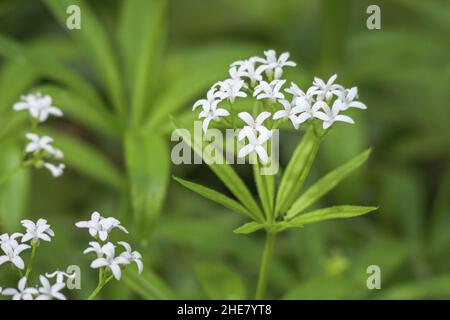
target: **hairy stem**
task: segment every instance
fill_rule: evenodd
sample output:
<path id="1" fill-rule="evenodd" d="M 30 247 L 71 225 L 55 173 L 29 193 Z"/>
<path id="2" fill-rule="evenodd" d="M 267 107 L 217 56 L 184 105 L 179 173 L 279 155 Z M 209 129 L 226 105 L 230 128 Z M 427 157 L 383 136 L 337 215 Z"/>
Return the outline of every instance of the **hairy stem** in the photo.
<path id="1" fill-rule="evenodd" d="M 267 232 L 264 250 L 261 262 L 259 275 L 255 299 L 258 300 L 263 299 L 264 297 L 267 284 L 268 272 L 270 262 L 276 238 L 276 233 L 272 232 Z"/>

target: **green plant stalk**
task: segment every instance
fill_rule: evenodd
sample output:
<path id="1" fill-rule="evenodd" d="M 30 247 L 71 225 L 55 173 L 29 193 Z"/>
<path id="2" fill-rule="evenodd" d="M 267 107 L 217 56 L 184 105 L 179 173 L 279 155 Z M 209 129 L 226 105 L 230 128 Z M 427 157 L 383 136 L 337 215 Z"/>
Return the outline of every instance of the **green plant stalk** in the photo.
<path id="1" fill-rule="evenodd" d="M 89 296 L 87 300 L 93 300 L 103 288 L 112 278 L 114 276 L 110 275 L 107 279 L 106 277 L 106 273 L 104 268 L 100 268 L 99 271 L 99 279 L 98 284 L 97 286 Z"/>
<path id="2" fill-rule="evenodd" d="M 32 269 L 32 265 L 34 260 L 37 248 L 36 242 L 32 241 L 32 250 L 30 260 L 25 273 L 25 277 L 27 277 L 28 279 L 29 273 L 30 273 Z"/>
<path id="3" fill-rule="evenodd" d="M 267 284 L 268 275 L 268 271 L 271 259 L 276 238 L 276 233 L 269 231 L 266 234 L 266 239 L 262 258 L 261 262 L 259 275 L 256 292 L 255 299 L 258 300 L 263 299 L 264 297 Z"/>

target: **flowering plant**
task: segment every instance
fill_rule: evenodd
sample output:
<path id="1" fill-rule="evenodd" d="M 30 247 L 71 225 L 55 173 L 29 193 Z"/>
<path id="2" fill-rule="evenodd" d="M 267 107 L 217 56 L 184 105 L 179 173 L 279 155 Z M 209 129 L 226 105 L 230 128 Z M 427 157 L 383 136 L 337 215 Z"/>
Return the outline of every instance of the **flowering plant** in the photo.
<path id="1" fill-rule="evenodd" d="M 204 186 L 175 177 L 177 181 L 189 189 L 238 213 L 252 220 L 234 230 L 235 233 L 247 234 L 260 230 L 266 230 L 266 241 L 255 298 L 264 298 L 268 269 L 277 233 L 290 229 L 325 220 L 358 216 L 368 213 L 378 208 L 370 206 L 340 205 L 311 211 L 303 212 L 333 188 L 354 170 L 365 162 L 370 153 L 370 149 L 363 152 L 323 177 L 302 193 L 302 188 L 322 142 L 331 128 L 338 122 L 353 124 L 354 120 L 344 113 L 350 108 L 366 109 L 366 105 L 357 100 L 358 94 L 356 87 L 348 89 L 336 83 L 337 75 L 333 75 L 327 82 L 315 77 L 311 87 L 303 91 L 295 82 L 283 90 L 287 80 L 282 79 L 285 67 L 296 67 L 295 63 L 289 60 L 289 53 L 284 53 L 277 57 L 274 50 L 264 51 L 265 57 L 254 57 L 232 63 L 229 70 L 230 78 L 214 84 L 208 92 L 207 97 L 196 102 L 193 107 L 194 111 L 201 106 L 198 116 L 202 121 L 202 130 L 206 134 L 212 125 L 220 129 L 239 129 L 236 140 L 248 142 L 238 150 L 238 158 L 250 157 L 253 165 L 254 178 L 259 196 L 259 201 L 255 199 L 249 189 L 229 164 L 210 161 L 206 148 L 183 130 L 179 122 L 174 120 L 178 135 L 199 154 L 237 199 L 232 198 Z M 267 165 L 277 160 L 269 151 L 273 134 L 287 123 L 295 129 L 304 129 L 301 141 L 297 146 L 278 184 L 273 175 L 266 172 Z M 240 112 L 235 107 L 236 98 L 255 98 L 253 107 Z M 207 148 L 215 148 L 212 142 Z"/>

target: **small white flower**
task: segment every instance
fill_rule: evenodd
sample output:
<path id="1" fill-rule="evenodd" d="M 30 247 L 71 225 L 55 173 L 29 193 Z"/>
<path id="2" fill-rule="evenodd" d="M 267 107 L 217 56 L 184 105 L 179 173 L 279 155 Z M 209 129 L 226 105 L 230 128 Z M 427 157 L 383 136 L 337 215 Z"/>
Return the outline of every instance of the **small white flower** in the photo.
<path id="1" fill-rule="evenodd" d="M 193 106 L 193 111 L 200 106 L 204 109 L 211 105 L 218 97 L 219 99 L 220 94 L 217 90 L 218 85 L 216 84 L 208 90 L 206 99 L 201 99 L 196 102 Z"/>
<path id="2" fill-rule="evenodd" d="M 340 92 L 344 89 L 343 88 L 342 86 L 338 84 L 334 84 L 334 82 L 337 78 L 337 74 L 332 75 L 326 83 L 321 79 L 317 77 L 314 78 L 313 85 L 310 89 L 312 90 L 314 95 L 317 95 L 317 99 L 320 100 L 329 100 L 331 99 L 333 95 L 339 96 Z"/>
<path id="3" fill-rule="evenodd" d="M 259 100 L 262 99 L 272 99 L 270 100 L 274 101 L 277 99 L 284 99 L 284 95 L 280 90 L 283 85 L 285 82 L 285 80 L 273 80 L 273 81 L 269 83 L 265 81 L 261 81 L 255 88 L 253 95 L 254 96 Z"/>
<path id="4" fill-rule="evenodd" d="M 354 88 L 342 90 L 339 94 L 339 98 L 342 102 L 341 106 L 341 110 L 344 111 L 352 107 L 362 109 L 367 109 L 366 105 L 363 103 L 358 101 L 354 101 L 355 98 L 357 98 L 358 92 L 357 87 L 352 87 Z"/>
<path id="5" fill-rule="evenodd" d="M 35 299 L 38 300 L 50 300 L 54 299 L 61 300 L 66 300 L 66 297 L 60 292 L 65 286 L 66 285 L 62 282 L 56 282 L 55 284 L 51 285 L 46 277 L 45 277 L 41 275 L 39 278 L 41 283 L 41 287 L 39 289 L 39 296 Z"/>
<path id="6" fill-rule="evenodd" d="M 256 153 L 263 164 L 268 163 L 268 155 L 263 145 L 270 139 L 271 135 L 270 131 L 266 134 L 261 134 L 257 137 L 253 131 L 250 131 L 248 136 L 249 144 L 244 146 L 239 150 L 238 157 L 243 158 L 252 152 L 256 152 Z"/>
<path id="7" fill-rule="evenodd" d="M 4 253 L 4 255 L 0 256 L 0 265 L 4 264 L 5 262 L 9 261 L 16 267 L 20 269 L 24 269 L 25 265 L 23 260 L 20 256 L 21 253 L 25 250 L 29 249 L 30 247 L 29 245 L 23 244 L 18 244 L 17 240 L 12 240 L 8 243 L 2 243 L 0 246 L 1 248 Z"/>
<path id="8" fill-rule="evenodd" d="M 250 131 L 256 134 L 258 132 L 267 135 L 269 131 L 263 124 L 264 121 L 271 116 L 271 113 L 264 111 L 259 114 L 255 119 L 247 112 L 240 112 L 238 115 L 246 124 L 243 129 L 242 128 L 239 132 L 238 139 L 239 141 L 243 139 L 244 137 L 248 136 L 249 132 Z"/>
<path id="9" fill-rule="evenodd" d="M 21 241 L 23 243 L 32 240 L 42 240 L 50 242 L 52 237 L 55 235 L 53 231 L 50 226 L 45 219 L 39 219 L 35 224 L 32 220 L 21 220 L 21 224 L 26 228 L 26 232 Z"/>
<path id="10" fill-rule="evenodd" d="M 265 71 L 267 76 L 271 79 L 272 75 L 274 79 L 280 79 L 283 73 L 283 67 L 288 66 L 293 67 L 297 64 L 291 61 L 288 61 L 289 57 L 289 52 L 282 53 L 277 59 L 275 50 L 268 50 L 264 52 L 266 58 L 264 63 L 267 67 Z"/>
<path id="11" fill-rule="evenodd" d="M 217 106 L 220 101 L 221 100 L 215 100 L 210 104 L 206 104 L 203 106 L 203 110 L 199 113 L 199 118 L 204 118 L 202 125 L 203 129 L 203 130 L 206 134 L 209 124 L 212 120 L 216 121 L 221 117 L 225 116 L 229 116 L 231 114 L 225 109 L 221 108 L 217 108 Z"/>
<path id="12" fill-rule="evenodd" d="M 220 87 L 219 94 L 220 99 L 223 100 L 228 99 L 231 103 L 235 103 L 234 102 L 237 97 L 241 97 L 243 98 L 247 97 L 247 94 L 243 91 L 241 91 L 246 85 L 244 81 L 239 79 L 227 79 L 227 80 L 219 82 L 217 83 Z"/>
<path id="13" fill-rule="evenodd" d="M 241 69 L 236 67 L 237 66 L 232 66 L 234 67 L 230 67 L 229 71 L 230 79 L 236 81 L 242 80 L 241 79 L 241 77 L 245 76 L 245 72 Z M 243 86 L 246 87 L 245 83 Z"/>
<path id="14" fill-rule="evenodd" d="M 59 117 L 63 116 L 62 111 L 58 108 L 52 105 L 52 98 L 47 95 L 43 96 L 42 94 L 39 93 L 22 96 L 21 99 L 23 101 L 14 104 L 13 109 L 17 111 L 25 110 L 29 110 L 32 117 L 38 119 L 39 122 L 43 122 L 47 120 L 50 114 L 51 115 Z"/>
<path id="15" fill-rule="evenodd" d="M 0 293 L 3 295 L 8 296 L 12 296 L 12 300 L 33 300 L 33 296 L 38 294 L 38 290 L 35 288 L 26 288 L 27 277 L 23 277 L 19 280 L 18 285 L 18 289 L 13 288 L 9 288 L 5 289 Z"/>
<path id="16" fill-rule="evenodd" d="M 91 220 L 87 221 L 81 221 L 74 224 L 79 228 L 89 228 L 89 234 L 93 237 L 99 236 L 100 240 L 105 241 L 107 238 L 109 233 L 115 228 L 119 229 L 126 233 L 129 233 L 121 224 L 120 226 L 120 221 L 112 217 L 104 218 L 97 212 L 93 212 L 91 216 Z"/>
<path id="17" fill-rule="evenodd" d="M 298 129 L 297 114 L 301 112 L 302 108 L 301 107 L 297 105 L 297 100 L 295 97 L 290 103 L 289 101 L 282 99 L 278 101 L 283 105 L 284 109 L 285 110 L 280 110 L 276 112 L 275 113 L 273 117 L 274 121 L 282 118 L 286 118 L 290 119 L 295 128 Z"/>
<path id="18" fill-rule="evenodd" d="M 103 255 L 102 246 L 97 242 L 91 241 L 93 242 L 89 242 L 89 244 L 90 246 L 83 251 L 83 254 L 85 254 L 93 252 L 96 254 L 97 258 L 101 258 Z"/>
<path id="19" fill-rule="evenodd" d="M 347 123 L 354 124 L 354 121 L 349 117 L 345 115 L 340 115 L 339 112 L 341 109 L 342 102 L 339 100 L 335 100 L 331 109 L 328 105 L 321 106 L 324 112 L 320 111 L 315 112 L 315 117 L 324 121 L 323 124 L 323 128 L 326 129 L 330 127 L 334 122 L 339 121 L 345 122 Z"/>
<path id="20" fill-rule="evenodd" d="M 5 243 L 6 244 L 11 244 L 11 242 L 18 243 L 16 239 L 19 237 L 23 237 L 23 234 L 21 233 L 14 233 L 10 236 L 9 234 L 5 233 L 1 235 L 0 236 L 0 245 Z"/>
<path id="21" fill-rule="evenodd" d="M 267 69 L 267 65 L 261 65 L 257 67 L 255 65 L 256 62 L 264 62 L 264 59 L 257 57 L 252 57 L 251 59 L 238 61 L 232 64 L 231 67 L 234 67 L 239 66 L 239 71 L 240 77 L 245 77 L 249 79 L 252 86 L 254 86 L 257 82 L 262 80 L 262 73 Z"/>
<path id="22" fill-rule="evenodd" d="M 124 258 L 130 263 L 135 262 L 138 268 L 138 272 L 141 273 L 143 269 L 142 255 L 137 251 L 132 251 L 131 246 L 126 242 L 120 241 L 117 243 L 121 245 L 127 250 L 123 252 L 119 255 Z"/>
<path id="23" fill-rule="evenodd" d="M 297 98 L 297 104 L 301 111 L 296 120 L 297 125 L 299 125 L 307 120 L 312 118 L 316 118 L 317 114 L 321 109 L 328 108 L 328 105 L 323 101 L 317 101 L 313 103 L 313 102 L 314 101 L 303 98 L 299 98 L 298 100 Z"/>
<path id="24" fill-rule="evenodd" d="M 65 165 L 61 163 L 56 165 L 51 163 L 45 162 L 44 165 L 45 168 L 48 169 L 52 176 L 56 178 L 61 176 L 64 173 Z"/>
<path id="25" fill-rule="evenodd" d="M 42 151 L 46 151 L 49 154 L 58 158 L 62 158 L 63 156 L 62 152 L 49 144 L 53 142 L 53 138 L 46 136 L 39 137 L 39 136 L 33 133 L 27 133 L 25 137 L 31 141 L 31 142 L 27 144 L 26 149 L 25 147 L 25 152 L 30 153 Z"/>
<path id="26" fill-rule="evenodd" d="M 121 256 L 115 257 L 115 246 L 109 242 L 102 246 L 102 252 L 104 253 L 104 257 L 98 258 L 93 261 L 90 266 L 95 269 L 98 268 L 105 267 L 110 270 L 114 277 L 119 281 L 121 277 L 121 270 L 120 265 L 126 265 L 129 263 L 128 260 Z"/>

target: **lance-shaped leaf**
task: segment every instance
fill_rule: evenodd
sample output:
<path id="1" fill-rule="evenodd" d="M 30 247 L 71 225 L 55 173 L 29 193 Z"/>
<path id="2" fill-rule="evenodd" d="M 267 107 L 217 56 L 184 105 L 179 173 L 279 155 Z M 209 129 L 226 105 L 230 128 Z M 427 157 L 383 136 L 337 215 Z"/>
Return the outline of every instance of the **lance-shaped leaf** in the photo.
<path id="1" fill-rule="evenodd" d="M 202 137 L 195 133 L 186 129 L 182 129 L 180 125 L 173 117 L 172 120 L 176 128 L 176 134 L 183 139 L 184 142 L 189 145 L 191 149 L 205 161 L 205 162 L 218 177 L 233 194 L 252 214 L 255 220 L 263 221 L 263 213 L 248 188 L 239 176 L 231 166 L 232 165 L 227 164 L 221 152 L 217 150 L 214 160 L 209 153 L 203 152 Z"/>
<path id="2" fill-rule="evenodd" d="M 368 149 L 341 166 L 332 171 L 323 177 L 310 187 L 297 199 L 287 213 L 286 218 L 290 219 L 294 217 L 332 189 L 340 182 L 366 161 L 370 154 L 371 150 Z"/>
<path id="3" fill-rule="evenodd" d="M 339 206 L 335 206 L 312 211 L 304 214 L 302 214 L 289 221 L 284 221 L 279 223 L 276 228 L 278 232 L 289 228 L 302 227 L 306 224 L 314 223 L 326 220 L 348 218 L 362 215 L 378 209 L 378 207 L 362 206 L 343 205 Z"/>
<path id="4" fill-rule="evenodd" d="M 254 177 L 260 199 L 263 206 L 264 211 L 268 220 L 271 221 L 273 217 L 273 210 L 274 194 L 275 190 L 274 189 L 275 183 L 273 175 L 262 175 L 261 168 L 262 164 L 256 162 L 253 166 Z"/>
<path id="5" fill-rule="evenodd" d="M 192 182 L 176 177 L 174 177 L 175 180 L 185 187 L 197 193 L 202 196 L 219 204 L 231 210 L 244 215 L 253 219 L 254 217 L 246 208 L 236 201 L 226 196 L 221 193 L 214 190 Z"/>
<path id="6" fill-rule="evenodd" d="M 252 233 L 259 230 L 263 229 L 265 226 L 264 224 L 256 222 L 248 222 L 232 231 L 237 234 L 247 234 Z"/>
<path id="7" fill-rule="evenodd" d="M 280 184 L 276 199 L 276 214 L 282 214 L 286 212 L 300 192 L 302 186 L 309 172 L 318 150 L 322 138 L 316 135 L 313 125 L 307 131 L 298 145 L 292 156 L 284 173 Z"/>

